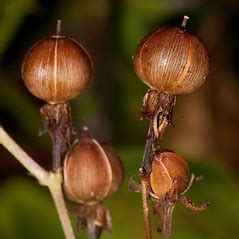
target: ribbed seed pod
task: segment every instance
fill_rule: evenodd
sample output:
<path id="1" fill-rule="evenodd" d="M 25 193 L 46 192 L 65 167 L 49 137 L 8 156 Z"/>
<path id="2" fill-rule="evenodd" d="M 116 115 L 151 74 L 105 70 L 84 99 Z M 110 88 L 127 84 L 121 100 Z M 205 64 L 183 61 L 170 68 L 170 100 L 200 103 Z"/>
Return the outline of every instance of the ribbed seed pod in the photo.
<path id="1" fill-rule="evenodd" d="M 123 166 L 121 161 L 118 156 L 115 152 L 113 148 L 109 145 L 102 145 L 102 147 L 109 160 L 112 172 L 112 180 L 110 189 L 108 195 L 109 196 L 115 192 L 117 191 L 123 180 Z"/>
<path id="2" fill-rule="evenodd" d="M 141 80 L 151 88 L 160 91 L 165 91 L 174 94 L 187 94 L 199 88 L 204 82 L 209 71 L 209 61 L 207 48 L 201 39 L 196 35 L 190 32 L 185 29 L 186 21 L 188 18 L 186 15 L 181 27 L 164 27 L 157 30 L 148 35 L 139 45 L 133 57 L 133 62 L 135 71 L 140 80 Z"/>
<path id="3" fill-rule="evenodd" d="M 74 201 L 79 203 L 86 204 L 91 204 L 98 203 L 118 189 L 118 188 L 122 182 L 123 176 L 123 170 L 122 165 L 118 158 L 113 151 L 112 148 L 106 147 L 106 149 L 100 145 L 97 141 L 93 139 L 87 134 L 84 134 L 78 142 L 75 143 L 69 153 L 66 157 L 64 164 L 64 189 L 67 196 Z"/>
<path id="4" fill-rule="evenodd" d="M 152 163 L 152 170 L 150 176 L 150 183 L 152 191 L 157 197 L 159 199 L 163 199 L 168 192 L 173 189 L 173 186 L 176 185 L 175 189 L 179 195 L 187 189 L 191 178 L 191 174 L 189 170 L 188 166 L 185 160 L 184 160 L 174 152 L 167 150 L 163 150 L 158 152 L 155 152 Z"/>
<path id="5" fill-rule="evenodd" d="M 84 90 L 90 81 L 92 74 L 92 62 L 90 56 L 82 45 L 73 39 L 66 37 L 57 32 L 57 34 L 39 41 L 29 50 L 24 59 L 22 66 L 22 77 L 26 86 L 31 93 L 37 97 L 49 103 L 61 103 L 74 98 Z"/>

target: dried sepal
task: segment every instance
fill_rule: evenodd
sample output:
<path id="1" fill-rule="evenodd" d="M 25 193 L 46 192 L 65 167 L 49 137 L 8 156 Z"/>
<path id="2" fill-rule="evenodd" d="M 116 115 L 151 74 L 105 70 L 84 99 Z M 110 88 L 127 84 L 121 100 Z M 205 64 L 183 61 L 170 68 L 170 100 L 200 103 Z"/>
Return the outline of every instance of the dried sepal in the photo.
<path id="1" fill-rule="evenodd" d="M 70 104 L 68 103 L 53 104 L 55 105 L 48 104 L 44 105 L 40 110 L 42 117 L 42 127 L 39 134 L 48 133 L 52 141 L 53 146 L 52 153 L 52 157 L 53 163 L 52 167 L 53 171 L 58 171 L 61 166 L 61 161 L 64 157 L 72 142 L 72 135 L 75 134 L 72 124 Z"/>
<path id="2" fill-rule="evenodd" d="M 143 99 L 143 104 L 142 104 L 140 112 L 142 120 L 144 118 L 150 119 L 155 114 L 158 109 L 159 105 L 159 92 L 156 90 L 154 90 L 150 89 L 145 95 Z"/>
<path id="3" fill-rule="evenodd" d="M 141 120 L 145 118 L 150 120 L 150 128 L 149 133 L 152 137 L 153 141 L 156 142 L 160 140 L 166 129 L 168 125 L 173 125 L 172 121 L 172 117 L 173 111 L 176 101 L 176 96 L 175 96 L 170 93 L 163 91 L 161 91 L 153 90 L 152 89 L 148 91 L 144 97 L 142 106 L 141 107 L 140 116 L 141 114 Z"/>
<path id="4" fill-rule="evenodd" d="M 86 227 L 88 231 L 89 238 L 93 238 L 90 236 L 97 236 L 96 239 L 101 234 L 102 230 L 107 230 L 105 231 L 111 232 L 112 226 L 110 214 L 109 210 L 101 203 L 96 203 L 98 204 L 88 205 L 82 204 L 76 205 L 78 206 L 74 208 L 74 214 L 76 215 L 77 219 L 77 227 L 78 231 Z"/>

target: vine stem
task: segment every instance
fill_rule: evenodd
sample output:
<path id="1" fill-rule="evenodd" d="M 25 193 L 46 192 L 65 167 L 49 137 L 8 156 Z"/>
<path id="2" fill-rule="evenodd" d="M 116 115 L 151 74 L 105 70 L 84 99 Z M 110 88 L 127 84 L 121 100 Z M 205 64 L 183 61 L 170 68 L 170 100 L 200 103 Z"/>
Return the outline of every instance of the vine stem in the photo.
<path id="1" fill-rule="evenodd" d="M 58 213 L 63 230 L 65 235 L 67 239 L 75 239 L 75 238 L 66 207 L 63 195 L 61 186 L 62 182 L 62 175 L 60 171 L 55 172 L 55 173 L 47 171 L 34 161 L 34 159 L 29 156 L 7 133 L 0 125 L 0 142 L 21 164 L 38 180 L 41 185 L 48 187 L 50 191 L 56 208 Z"/>

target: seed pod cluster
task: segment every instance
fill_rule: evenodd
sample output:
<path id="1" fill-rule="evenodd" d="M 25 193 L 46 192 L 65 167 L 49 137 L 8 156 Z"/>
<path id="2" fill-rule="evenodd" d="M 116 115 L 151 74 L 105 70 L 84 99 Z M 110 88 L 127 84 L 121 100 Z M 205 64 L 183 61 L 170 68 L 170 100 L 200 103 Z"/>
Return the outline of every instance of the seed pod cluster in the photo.
<path id="1" fill-rule="evenodd" d="M 56 35 L 40 40 L 30 48 L 24 59 L 22 66 L 22 77 L 26 86 L 31 93 L 37 97 L 49 103 L 61 103 L 73 99 L 83 91 L 90 81 L 92 74 L 92 62 L 90 57 L 85 48 L 78 42 L 70 38 L 64 36 L 60 34 L 60 22 L 58 22 L 58 30 Z"/>
<path id="2" fill-rule="evenodd" d="M 142 81 L 151 88 L 160 91 L 165 91 L 174 94 L 186 94 L 196 90 L 204 83 L 209 71 L 209 66 L 208 51 L 204 43 L 197 35 L 185 29 L 186 22 L 189 17 L 185 16 L 181 27 L 163 27 L 151 33 L 143 39 L 143 40 L 139 45 L 133 57 L 133 62 L 135 71 L 140 80 Z"/>
<path id="3" fill-rule="evenodd" d="M 116 191 L 122 182 L 123 176 L 123 170 L 121 162 L 111 147 L 107 146 L 101 145 L 86 132 L 74 145 L 66 157 L 64 165 L 64 189 L 67 196 L 72 200 L 78 203 L 85 204 L 93 204 L 97 203 L 101 201 L 111 194 Z"/>

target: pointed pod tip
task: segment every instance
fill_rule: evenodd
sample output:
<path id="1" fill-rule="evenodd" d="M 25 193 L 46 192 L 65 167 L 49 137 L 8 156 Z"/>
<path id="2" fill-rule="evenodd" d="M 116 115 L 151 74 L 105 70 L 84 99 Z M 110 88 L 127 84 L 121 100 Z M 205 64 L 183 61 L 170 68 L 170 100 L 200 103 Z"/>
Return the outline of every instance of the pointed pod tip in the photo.
<path id="1" fill-rule="evenodd" d="M 56 28 L 56 35 L 59 36 L 61 35 L 61 26 L 62 20 L 58 19 L 57 21 Z"/>
<path id="2" fill-rule="evenodd" d="M 81 139 L 84 139 L 82 138 L 86 139 L 87 138 L 88 139 L 93 140 L 92 136 L 88 127 L 87 126 L 83 126 L 81 134 Z"/>
<path id="3" fill-rule="evenodd" d="M 89 132 L 89 128 L 87 126 L 83 126 L 83 131 L 85 132 Z"/>
<path id="4" fill-rule="evenodd" d="M 189 20 L 189 16 L 185 15 L 184 16 L 181 26 L 183 28 L 185 28 L 188 20 Z"/>

